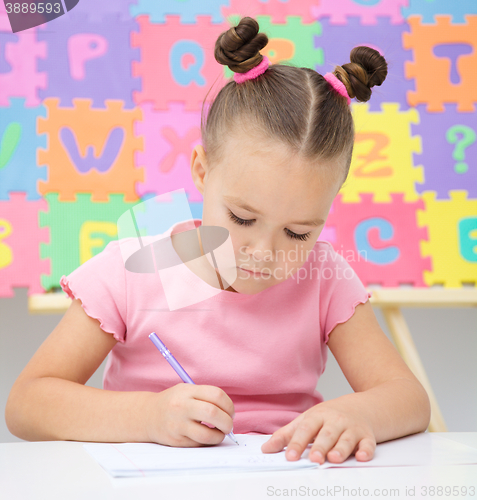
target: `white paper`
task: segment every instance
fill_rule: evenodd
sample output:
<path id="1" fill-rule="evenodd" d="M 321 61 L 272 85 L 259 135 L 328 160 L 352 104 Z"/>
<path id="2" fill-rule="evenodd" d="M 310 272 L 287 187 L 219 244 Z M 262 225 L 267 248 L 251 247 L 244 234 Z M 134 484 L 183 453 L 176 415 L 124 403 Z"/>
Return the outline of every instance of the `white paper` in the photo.
<path id="1" fill-rule="evenodd" d="M 310 461 L 308 456 L 312 444 L 307 447 L 298 461 L 288 461 L 285 457 L 285 450 L 277 453 L 262 453 L 261 445 L 269 439 L 271 435 L 258 435 L 236 434 L 240 447 L 226 438 L 218 445 L 208 447 L 184 448 L 170 447 L 152 443 L 92 443 L 83 445 L 87 452 L 113 477 L 142 477 L 160 475 L 170 475 L 188 471 L 194 473 L 209 473 L 290 470 L 308 468 L 351 467 L 372 467 L 395 466 L 477 464 L 477 449 L 441 437 L 432 433 L 421 433 L 382 443 L 377 445 L 373 459 L 366 462 L 357 461 L 353 455 L 342 463 L 331 463 L 327 461 L 322 465 Z"/>
<path id="2" fill-rule="evenodd" d="M 307 449 L 300 460 L 293 462 L 288 461 L 285 457 L 285 451 L 271 454 L 265 454 L 261 452 L 261 446 L 270 436 L 260 435 L 234 434 L 238 442 L 239 446 L 226 437 L 220 444 L 213 446 L 186 448 L 171 447 L 150 443 L 104 443 L 85 444 L 84 447 L 103 468 L 114 477 L 125 477 L 146 476 L 187 470 L 200 472 L 213 471 L 219 469 L 227 472 L 236 471 L 244 472 L 258 470 L 285 470 L 317 467 L 308 458 Z"/>

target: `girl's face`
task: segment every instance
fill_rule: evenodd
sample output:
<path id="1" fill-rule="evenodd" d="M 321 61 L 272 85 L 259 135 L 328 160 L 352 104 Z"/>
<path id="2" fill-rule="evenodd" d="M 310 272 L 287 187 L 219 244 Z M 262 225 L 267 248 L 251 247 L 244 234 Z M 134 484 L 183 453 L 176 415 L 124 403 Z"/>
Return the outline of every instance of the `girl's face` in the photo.
<path id="1" fill-rule="evenodd" d="M 195 146 L 191 159 L 191 171 L 194 182 L 203 197 L 203 211 L 202 224 L 206 226 L 221 226 L 229 231 L 234 249 L 237 272 L 237 279 L 228 290 L 248 294 L 254 294 L 290 278 L 305 262 L 323 228 L 332 203 L 341 185 L 343 168 L 337 164 L 311 164 L 290 155 L 283 146 L 264 142 L 259 151 L 245 141 L 230 138 L 222 161 L 211 169 L 202 146 Z"/>

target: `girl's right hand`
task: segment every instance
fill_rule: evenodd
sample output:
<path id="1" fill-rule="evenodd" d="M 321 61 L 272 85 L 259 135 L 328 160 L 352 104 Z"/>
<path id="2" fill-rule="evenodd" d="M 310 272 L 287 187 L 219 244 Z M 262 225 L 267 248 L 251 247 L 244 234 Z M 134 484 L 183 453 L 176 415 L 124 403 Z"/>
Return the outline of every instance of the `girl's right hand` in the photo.
<path id="1" fill-rule="evenodd" d="M 223 441 L 225 435 L 233 430 L 234 405 L 229 396 L 219 387 L 208 385 L 200 385 L 185 383 L 180 383 L 159 393 L 152 393 L 146 416 L 146 429 L 150 442 L 177 447 L 196 447 L 204 445 L 216 445 Z M 206 422 L 216 428 L 211 428 L 200 422 Z"/>

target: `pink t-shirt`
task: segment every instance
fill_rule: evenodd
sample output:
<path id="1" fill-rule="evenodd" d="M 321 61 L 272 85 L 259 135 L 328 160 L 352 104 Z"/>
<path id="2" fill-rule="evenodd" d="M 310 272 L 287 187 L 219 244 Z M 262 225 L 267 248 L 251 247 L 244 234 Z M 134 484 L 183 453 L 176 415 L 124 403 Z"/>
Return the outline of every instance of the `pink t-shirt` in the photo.
<path id="1" fill-rule="evenodd" d="M 271 434 L 311 407 L 324 400 L 315 387 L 326 366 L 328 336 L 335 326 L 348 320 L 353 314 L 357 304 L 366 302 L 372 293 L 368 292 L 348 262 L 327 242 L 318 240 L 304 265 L 293 276 L 256 294 L 243 294 L 224 290 L 200 303 L 170 311 L 159 275 L 134 273 L 125 269 L 118 241 L 110 242 L 103 251 L 60 280 L 60 284 L 69 297 L 80 299 L 87 314 L 99 321 L 102 329 L 114 335 L 118 342 L 109 353 L 103 377 L 103 388 L 107 390 L 158 392 L 183 382 L 147 336 L 154 331 L 196 383 L 218 386 L 224 390 L 233 401 L 236 413 L 233 430 L 236 434 L 253 433 Z M 184 222 L 173 225 L 164 235 L 169 235 L 186 230 Z M 210 286 L 189 270 L 191 285 Z M 194 219 L 195 227 L 201 226 L 201 219 Z"/>

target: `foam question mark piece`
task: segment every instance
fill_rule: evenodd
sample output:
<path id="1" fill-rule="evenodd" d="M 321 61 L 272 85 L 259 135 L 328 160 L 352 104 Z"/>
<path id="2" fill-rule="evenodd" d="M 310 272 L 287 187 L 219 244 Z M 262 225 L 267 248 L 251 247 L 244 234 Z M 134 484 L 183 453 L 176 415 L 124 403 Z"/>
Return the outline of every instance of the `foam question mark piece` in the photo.
<path id="1" fill-rule="evenodd" d="M 454 165 L 454 169 L 456 173 L 466 173 L 468 169 L 468 165 L 462 160 L 465 160 L 465 149 L 471 145 L 476 141 L 476 132 L 471 128 L 464 125 L 455 125 L 448 129 L 446 135 L 446 140 L 451 144 L 456 144 L 453 153 L 453 159 L 459 162 Z M 462 138 L 457 136 L 462 135 Z"/>

